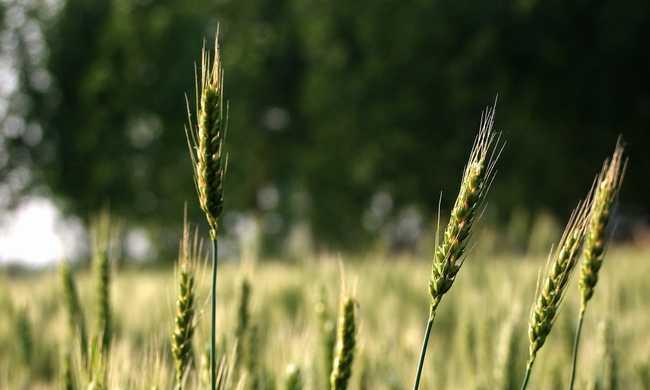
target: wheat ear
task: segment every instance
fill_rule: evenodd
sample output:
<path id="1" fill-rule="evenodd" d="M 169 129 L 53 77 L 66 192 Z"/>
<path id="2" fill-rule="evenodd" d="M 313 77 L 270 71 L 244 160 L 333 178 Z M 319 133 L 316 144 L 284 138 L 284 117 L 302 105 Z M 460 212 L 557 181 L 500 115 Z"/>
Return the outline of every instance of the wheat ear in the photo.
<path id="1" fill-rule="evenodd" d="M 101 342 L 101 350 L 103 354 L 108 355 L 112 336 L 110 293 L 111 273 L 108 250 L 110 245 L 110 217 L 107 211 L 103 211 L 94 222 L 93 227 L 93 244 L 94 268 L 96 280 L 96 323 L 96 336 L 100 338 Z"/>
<path id="2" fill-rule="evenodd" d="M 568 282 L 577 262 L 582 245 L 589 215 L 591 193 L 584 202 L 580 202 L 572 214 L 556 249 L 549 257 L 547 263 L 547 273 L 541 287 L 537 292 L 536 298 L 531 310 L 528 329 L 529 341 L 529 356 L 521 389 L 524 390 L 527 386 L 537 353 L 544 344 L 552 328 L 565 293 Z"/>
<path id="3" fill-rule="evenodd" d="M 592 200 L 591 213 L 582 254 L 583 259 L 580 272 L 579 285 L 581 296 L 581 303 L 573 346 L 571 375 L 569 383 L 569 390 L 573 389 L 575 381 L 580 337 L 587 304 L 592 297 L 598 280 L 598 274 L 603 263 L 608 240 L 608 233 L 611 223 L 611 218 L 622 183 L 627 164 L 623 159 L 624 147 L 619 137 L 612 157 L 604 162 L 603 167 L 596 180 L 595 189 Z"/>
<path id="4" fill-rule="evenodd" d="M 85 321 L 74 277 L 69 265 L 66 261 L 62 261 L 60 269 L 61 278 L 63 290 L 64 301 L 67 313 L 70 333 L 72 339 L 78 336 L 82 361 L 86 366 L 87 354 L 87 337 Z"/>
<path id="5" fill-rule="evenodd" d="M 182 239 L 180 244 L 177 273 L 177 280 L 178 288 L 177 292 L 176 309 L 173 332 L 171 338 L 171 350 L 175 365 L 177 389 L 182 390 L 185 377 L 194 360 L 193 341 L 195 327 L 196 275 L 195 277 L 196 266 L 201 257 L 201 246 L 196 234 L 192 240 L 189 230 L 189 225 L 185 219 Z"/>
<path id="6" fill-rule="evenodd" d="M 334 358 L 334 351 L 336 340 L 336 325 L 334 316 L 329 310 L 326 297 L 326 291 L 324 287 L 322 287 L 320 293 L 319 299 L 316 305 L 316 312 L 318 316 L 320 332 L 321 350 L 323 365 L 325 385 L 326 388 L 329 383 L 330 375 L 332 371 Z"/>
<path id="7" fill-rule="evenodd" d="M 356 313 L 355 311 L 356 303 L 354 299 L 349 297 L 342 297 L 339 310 L 335 354 L 330 380 L 330 390 L 346 390 L 351 376 L 356 344 Z"/>
<path id="8" fill-rule="evenodd" d="M 224 178 L 227 167 L 227 159 L 223 149 L 227 126 L 227 111 L 224 107 L 223 84 L 223 75 L 217 32 L 213 56 L 204 47 L 201 57 L 200 78 L 196 76 L 196 126 L 194 125 L 188 102 L 188 123 L 186 130 L 189 151 L 192 162 L 195 183 L 201 208 L 205 215 L 209 226 L 212 245 L 211 317 L 211 344 L 210 348 L 211 386 L 212 390 L 216 389 L 216 294 L 217 274 L 218 230 L 224 202 L 223 191 Z"/>
<path id="9" fill-rule="evenodd" d="M 448 225 L 445 229 L 442 242 L 438 244 L 438 233 L 439 223 L 436 232 L 436 247 L 433 262 L 431 279 L 429 285 L 431 300 L 425 334 L 413 389 L 418 390 L 429 338 L 437 307 L 454 282 L 466 256 L 466 248 L 475 222 L 479 216 L 495 173 L 494 168 L 503 147 L 500 142 L 500 134 L 493 132 L 495 106 L 484 110 L 481 118 L 478 134 L 476 138 L 463 174 L 458 195 L 455 202 Z"/>

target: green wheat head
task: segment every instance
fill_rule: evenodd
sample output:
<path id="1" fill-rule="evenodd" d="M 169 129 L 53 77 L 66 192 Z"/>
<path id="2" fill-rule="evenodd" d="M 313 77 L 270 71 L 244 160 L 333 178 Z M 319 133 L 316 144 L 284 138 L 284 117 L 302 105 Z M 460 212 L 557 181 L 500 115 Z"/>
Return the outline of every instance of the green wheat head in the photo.
<path id="1" fill-rule="evenodd" d="M 329 384 L 330 376 L 333 366 L 335 345 L 336 343 L 336 325 L 334 315 L 329 310 L 326 298 L 326 291 L 324 287 L 320 290 L 320 296 L 316 306 L 316 312 L 318 316 L 320 332 L 321 346 L 322 360 L 324 363 L 323 368 L 325 375 L 324 379 L 326 384 Z"/>
<path id="2" fill-rule="evenodd" d="M 200 205 L 206 216 L 210 229 L 211 238 L 216 240 L 220 216 L 223 210 L 223 185 L 227 164 L 227 160 L 223 148 L 227 127 L 227 109 L 224 105 L 223 86 L 223 72 L 218 41 L 218 36 L 215 40 L 214 53 L 212 59 L 209 52 L 204 48 L 201 55 L 200 80 L 197 74 L 196 108 L 196 126 L 193 122 L 188 103 L 188 124 L 186 132 L 190 155 L 193 164 L 195 184 L 197 189 Z"/>
<path id="3" fill-rule="evenodd" d="M 111 229 L 110 218 L 108 212 L 102 212 L 94 222 L 92 229 L 93 237 L 93 261 L 96 280 L 96 335 L 101 339 L 101 349 L 103 353 L 108 353 L 111 341 L 112 334 L 110 294 L 111 270 L 108 251 L 110 244 Z"/>
<path id="4" fill-rule="evenodd" d="M 196 265 L 201 256 L 200 244 L 197 238 L 191 239 L 188 225 L 185 221 L 182 239 L 180 245 L 177 273 L 177 294 L 174 327 L 171 337 L 171 349 L 175 367 L 177 389 L 182 389 L 185 376 L 194 360 L 193 344 L 193 336 L 195 328 L 195 308 L 196 292 L 195 275 Z"/>
<path id="5" fill-rule="evenodd" d="M 73 274 L 68 263 L 64 261 L 60 265 L 61 282 L 62 280 L 64 303 L 66 308 L 70 333 L 72 338 L 79 337 L 81 356 L 84 361 L 86 360 L 87 348 L 87 338 L 85 320 Z"/>
<path id="6" fill-rule="evenodd" d="M 484 203 L 495 172 L 494 168 L 502 148 L 500 144 L 500 135 L 492 131 L 494 120 L 495 108 L 491 107 L 482 114 L 479 131 L 470 154 L 469 160 L 463 174 L 459 192 L 452 210 L 450 219 L 444 232 L 443 241 L 437 244 L 438 237 L 436 233 L 436 246 L 429 289 L 432 301 L 430 310 L 434 311 L 444 295 L 451 287 L 465 259 L 466 247 L 470 237 L 474 223 L 478 216 Z"/>
<path id="7" fill-rule="evenodd" d="M 351 376 L 356 344 L 356 326 L 355 309 L 356 303 L 354 299 L 350 297 L 344 297 L 341 301 L 338 319 L 337 338 L 332 372 L 330 378 L 330 386 L 331 390 L 343 390 L 347 389 L 349 380 Z"/>
<path id="8" fill-rule="evenodd" d="M 593 296 L 595 287 L 598 281 L 598 274 L 604 259 L 608 239 L 607 234 L 614 206 L 623 181 L 626 165 L 623 159 L 624 148 L 619 138 L 612 159 L 605 162 L 603 168 L 597 179 L 592 204 L 591 214 L 586 235 L 579 282 L 581 294 L 581 310 L 585 309 L 588 302 Z"/>
<path id="9" fill-rule="evenodd" d="M 567 225 L 557 248 L 549 257 L 547 267 L 547 274 L 543 282 L 542 287 L 538 292 L 535 302 L 531 309 L 528 331 L 529 339 L 529 351 L 530 359 L 533 360 L 537 352 L 543 345 L 552 328 L 565 293 L 567 285 L 580 253 L 589 216 L 590 204 L 588 195 L 588 200 L 579 204 L 572 214 Z"/>

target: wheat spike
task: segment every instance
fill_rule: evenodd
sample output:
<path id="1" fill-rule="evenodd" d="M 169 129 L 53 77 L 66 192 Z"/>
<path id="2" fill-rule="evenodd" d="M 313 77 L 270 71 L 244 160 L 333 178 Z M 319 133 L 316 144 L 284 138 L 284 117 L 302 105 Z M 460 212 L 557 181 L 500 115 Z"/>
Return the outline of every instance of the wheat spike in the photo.
<path id="1" fill-rule="evenodd" d="M 79 340 L 82 359 L 85 363 L 87 351 L 87 338 L 85 320 L 80 301 L 74 277 L 69 265 L 66 261 L 62 261 L 60 268 L 61 279 L 63 288 L 63 293 L 64 301 L 67 313 L 71 339 L 78 336 Z"/>
<path id="2" fill-rule="evenodd" d="M 103 353 L 108 354 L 111 341 L 112 334 L 110 294 L 111 272 L 108 252 L 110 244 L 110 217 L 107 211 L 103 211 L 97 218 L 92 226 L 93 242 L 94 269 L 96 280 L 96 286 L 97 290 L 96 295 L 96 335 L 101 339 L 101 349 Z"/>
<path id="3" fill-rule="evenodd" d="M 200 78 L 197 76 L 196 106 L 197 104 L 196 126 L 192 120 L 188 102 L 188 123 L 186 130 L 188 145 L 193 165 L 195 183 L 201 208 L 205 214 L 209 225 L 211 238 L 216 240 L 219 223 L 219 219 L 223 210 L 223 183 L 228 161 L 223 149 L 227 128 L 227 110 L 224 106 L 223 85 L 223 72 L 217 36 L 212 59 L 210 52 L 204 48 L 201 55 Z"/>
<path id="4" fill-rule="evenodd" d="M 174 326 L 171 338 L 171 348 L 175 366 L 177 389 L 182 389 L 185 377 L 194 360 L 193 341 L 193 336 L 196 325 L 195 321 L 196 279 L 196 267 L 202 256 L 201 245 L 196 234 L 191 238 L 189 225 L 186 217 L 179 252 L 177 274 L 177 281 L 178 285 Z"/>
<path id="5" fill-rule="evenodd" d="M 596 186 L 592 202 L 592 209 L 585 242 L 579 282 L 581 294 L 581 309 L 585 309 L 588 302 L 592 297 L 598 280 L 598 273 L 604 260 L 607 243 L 607 233 L 615 203 L 623 181 L 625 170 L 627 164 L 623 159 L 624 146 L 619 139 L 611 159 L 605 162 L 596 182 Z"/>
<path id="6" fill-rule="evenodd" d="M 547 273 L 538 292 L 531 310 L 528 328 L 529 344 L 529 357 L 522 390 L 526 388 L 536 355 L 550 333 L 565 293 L 568 282 L 577 262 L 582 245 L 589 215 L 590 205 L 589 201 L 591 194 L 585 202 L 580 202 L 572 214 L 556 249 L 549 257 L 547 263 Z"/>
<path id="7" fill-rule="evenodd" d="M 355 308 L 356 304 L 354 299 L 350 297 L 342 297 L 340 307 L 338 319 L 337 336 L 335 351 L 335 357 L 333 363 L 333 369 L 330 378 L 330 388 L 333 390 L 343 390 L 347 389 L 349 380 L 351 376 L 356 344 L 356 317 Z"/>

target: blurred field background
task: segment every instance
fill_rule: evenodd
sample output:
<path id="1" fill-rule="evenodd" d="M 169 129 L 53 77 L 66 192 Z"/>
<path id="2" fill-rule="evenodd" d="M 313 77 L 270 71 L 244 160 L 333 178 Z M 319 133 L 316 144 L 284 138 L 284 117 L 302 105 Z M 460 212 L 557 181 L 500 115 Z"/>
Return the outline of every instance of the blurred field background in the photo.
<path id="1" fill-rule="evenodd" d="M 544 257 L 491 257 L 475 255 L 467 264 L 438 314 L 431 341 L 430 358 L 423 375 L 422 389 L 519 389 L 528 349 L 526 327 L 539 267 Z M 280 388 L 287 364 L 300 365 L 307 389 L 326 389 L 323 308 L 328 319 L 334 320 L 341 279 L 337 258 L 308 258 L 296 265 L 277 262 L 223 267 L 220 275 L 218 325 L 220 350 L 232 348 L 239 318 L 240 287 L 243 276 L 251 282 L 249 329 L 257 328 L 253 353 L 263 384 L 260 389 Z M 349 287 L 355 286 L 359 307 L 358 349 L 350 389 L 411 389 L 429 299 L 426 290 L 431 264 L 411 258 L 384 258 L 370 257 L 346 259 L 344 279 Z M 645 331 L 650 327 L 647 274 L 649 250 L 616 249 L 611 252 L 584 328 L 582 356 L 577 383 L 578 389 L 648 389 L 650 385 L 650 345 Z M 131 389 L 171 388 L 173 376 L 168 340 L 173 325 L 174 283 L 171 272 L 153 269 L 117 271 L 114 278 L 114 335 L 108 388 Z M 0 304 L 3 315 L 0 328 L 0 387 L 8 389 L 57 388 L 62 350 L 69 347 L 59 278 L 49 275 L 3 279 Z M 533 377 L 533 389 L 562 389 L 567 385 L 578 293 L 577 285 L 572 284 L 554 330 L 539 358 L 539 365 Z M 207 346 L 209 331 L 206 276 L 199 294 L 201 317 L 195 345 L 199 354 Z M 79 274 L 79 291 L 91 324 L 94 286 L 87 274 Z M 5 315 L 26 310 L 27 324 L 21 324 L 21 315 Z M 19 332 L 26 325 L 29 337 Z"/>
<path id="2" fill-rule="evenodd" d="M 0 389 L 34 389 L 58 387 L 66 335 L 57 265 L 63 259 L 73 264 L 88 317 L 92 315 L 94 287 L 90 278 L 88 225 L 101 210 L 108 210 L 119 227 L 113 259 L 116 337 L 111 369 L 114 388 L 168 388 L 173 383 L 168 341 L 172 325 L 174 293 L 173 272 L 186 204 L 189 218 L 207 236 L 207 229 L 197 204 L 183 127 L 186 118 L 185 93 L 193 100 L 193 73 L 204 39 L 211 40 L 219 27 L 223 50 L 226 96 L 230 103 L 229 165 L 220 256 L 226 264 L 220 278 L 219 330 L 224 354 L 232 347 L 240 280 L 246 275 L 252 284 L 252 322 L 259 327 L 258 365 L 267 383 L 281 383 L 288 362 L 301 365 L 307 388 L 325 388 L 318 306 L 335 313 L 342 279 L 357 289 L 360 320 L 360 348 L 353 375 L 353 389 L 407 389 L 412 381 L 425 319 L 433 242 L 433 223 L 440 193 L 443 223 L 452 205 L 482 109 L 497 100 L 496 126 L 507 142 L 469 260 L 437 317 L 422 388 L 471 389 L 517 388 L 527 353 L 525 327 L 539 269 L 577 200 L 583 196 L 621 133 L 630 161 L 615 217 L 616 233 L 584 331 L 579 387 L 650 389 L 648 290 L 646 279 L 650 249 L 650 72 L 650 4 L 646 1 L 435 1 L 408 3 L 393 0 L 340 3 L 311 0 L 202 1 L 192 0 L 1 0 L 0 5 Z M 577 292 L 574 284 L 534 375 L 534 388 L 557 389 L 566 384 Z M 197 350 L 206 343 L 208 321 L 200 321 Z M 614 383 L 602 376 L 614 371 Z M 518 356 L 510 364 L 501 356 Z"/>

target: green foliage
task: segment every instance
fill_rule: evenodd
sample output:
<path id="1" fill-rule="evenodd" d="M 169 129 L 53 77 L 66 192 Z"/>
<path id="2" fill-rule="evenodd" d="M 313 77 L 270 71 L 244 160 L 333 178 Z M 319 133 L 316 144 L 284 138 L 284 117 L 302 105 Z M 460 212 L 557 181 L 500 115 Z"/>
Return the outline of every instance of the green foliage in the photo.
<path id="1" fill-rule="evenodd" d="M 478 109 L 499 92 L 503 106 L 500 123 L 510 144 L 493 202 L 502 221 L 516 205 L 530 210 L 531 216 L 544 207 L 561 216 L 568 201 L 577 198 L 588 183 L 584 171 L 602 159 L 619 130 L 633 146 L 650 144 L 646 115 L 648 80 L 637 77 L 650 67 L 644 46 L 649 39 L 647 1 L 599 2 L 592 0 L 575 3 L 530 1 L 476 4 L 470 1 L 405 3 L 400 1 L 336 3 L 289 0 L 264 0 L 252 2 L 62 0 L 56 13 L 37 5 L 25 17 L 42 30 L 44 53 L 35 65 L 28 49 L 17 51 L 19 90 L 11 113 L 25 119 L 24 135 L 0 137 L 11 158 L 0 165 L 0 176 L 5 178 L 17 168 L 34 168 L 27 188 L 44 183 L 66 209 L 85 219 L 108 200 L 115 214 L 148 226 L 161 248 L 172 246 L 163 233 L 176 223 L 177 211 L 190 196 L 193 188 L 181 125 L 185 114 L 182 95 L 193 90 L 192 78 L 186 75 L 202 45 L 199 37 L 211 38 L 220 22 L 229 99 L 234 103 L 229 115 L 237 129 L 229 135 L 229 150 L 236 158 L 229 168 L 228 201 L 233 210 L 255 209 L 262 221 L 273 222 L 279 213 L 285 222 L 266 232 L 277 246 L 294 221 L 309 220 L 317 243 L 335 246 L 364 246 L 375 234 L 363 228 L 362 219 L 374 194 L 381 189 L 391 194 L 394 206 L 387 217 L 392 218 L 407 204 L 416 204 L 425 216 L 433 213 L 439 189 L 457 186 L 456 172 L 463 166 L 462 154 L 474 131 Z M 643 169 L 629 171 L 626 203 L 648 211 L 648 183 Z M 271 211 L 257 204 L 258 190 L 272 184 L 281 196 Z M 634 155 L 639 167 L 648 165 L 650 157 L 646 152 Z M 29 49 L 25 33 L 34 29 L 19 27 L 16 34 Z M 37 89 L 31 81 L 44 79 L 49 81 Z M 447 198 L 442 209 L 451 210 L 452 200 Z"/>

